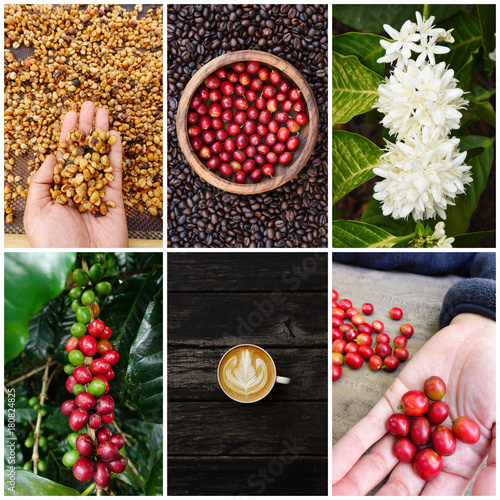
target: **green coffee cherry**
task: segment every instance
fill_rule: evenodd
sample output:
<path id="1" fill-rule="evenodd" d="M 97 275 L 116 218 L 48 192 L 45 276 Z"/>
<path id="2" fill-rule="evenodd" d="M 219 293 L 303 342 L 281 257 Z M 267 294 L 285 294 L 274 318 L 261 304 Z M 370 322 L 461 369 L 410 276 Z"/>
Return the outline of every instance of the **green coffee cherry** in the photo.
<path id="1" fill-rule="evenodd" d="M 87 285 L 89 281 L 89 276 L 87 272 L 83 269 L 82 268 L 78 268 L 73 271 L 73 280 L 78 286 L 83 287 Z"/>
<path id="2" fill-rule="evenodd" d="M 82 337 L 87 333 L 87 329 L 86 325 L 82 323 L 76 322 L 71 327 L 70 331 L 72 335 L 78 338 Z"/>
<path id="3" fill-rule="evenodd" d="M 82 307 L 80 300 L 76 299 L 74 299 L 71 304 L 71 308 L 74 313 L 76 313 L 79 308 Z"/>
<path id="4" fill-rule="evenodd" d="M 84 360 L 85 358 L 84 354 L 80 351 L 75 349 L 68 354 L 68 359 L 72 365 L 76 366 L 80 366 L 84 364 Z"/>
<path id="5" fill-rule="evenodd" d="M 69 444 L 72 448 L 76 449 L 76 440 L 79 434 L 74 432 L 74 433 L 69 434 L 67 438 Z"/>
<path id="6" fill-rule="evenodd" d="M 98 397 L 102 395 L 106 390 L 106 384 L 101 380 L 97 379 L 91 381 L 88 388 L 88 392 L 92 395 L 96 397 Z"/>
<path id="7" fill-rule="evenodd" d="M 78 383 L 73 386 L 72 391 L 75 396 L 79 394 L 80 393 L 85 391 L 85 387 L 82 384 Z"/>
<path id="8" fill-rule="evenodd" d="M 112 290 L 112 287 L 110 283 L 106 281 L 101 281 L 95 285 L 95 291 L 100 295 L 101 295 L 105 296 L 110 294 Z"/>
<path id="9" fill-rule="evenodd" d="M 39 411 L 41 409 L 41 405 L 38 403 L 34 405 L 33 408 L 34 410 Z"/>
<path id="10" fill-rule="evenodd" d="M 23 466 L 23 470 L 27 471 L 31 471 L 32 469 L 32 462 L 30 461 L 28 462 L 26 462 Z"/>
<path id="11" fill-rule="evenodd" d="M 31 448 L 34 444 L 34 438 L 31 436 L 30 436 L 25 440 L 24 444 L 26 448 Z"/>
<path id="12" fill-rule="evenodd" d="M 77 322 L 82 323 L 86 325 L 91 322 L 91 314 L 88 308 L 86 307 L 79 307 L 76 311 L 76 316 Z"/>
<path id="13" fill-rule="evenodd" d="M 38 398 L 34 396 L 30 398 L 28 402 L 29 406 L 33 406 L 38 403 Z"/>
<path id="14" fill-rule="evenodd" d="M 47 410 L 45 408 L 41 408 L 40 413 L 42 417 L 45 417 L 47 413 Z"/>
<path id="15" fill-rule="evenodd" d="M 96 263 L 90 268 L 89 273 L 91 281 L 95 284 L 101 281 L 104 275 L 104 270 L 102 266 L 100 264 Z"/>
<path id="16" fill-rule="evenodd" d="M 45 461 L 44 460 L 40 460 L 38 463 L 38 470 L 42 472 L 46 471 L 47 467 L 47 465 Z"/>
<path id="17" fill-rule="evenodd" d="M 72 375 L 75 369 L 75 366 L 71 364 L 68 364 L 64 366 L 64 372 L 68 375 Z"/>
<path id="18" fill-rule="evenodd" d="M 74 463 L 81 457 L 76 449 L 72 449 L 72 450 L 67 451 L 63 456 L 62 460 L 63 464 L 67 467 L 73 467 Z"/>
<path id="19" fill-rule="evenodd" d="M 95 300 L 95 294 L 93 290 L 86 290 L 83 294 L 81 300 L 84 305 L 91 305 Z"/>
<path id="20" fill-rule="evenodd" d="M 42 447 L 42 448 L 47 446 L 47 440 L 44 436 L 40 436 L 38 442 L 39 446 Z"/>
<path id="21" fill-rule="evenodd" d="M 72 299 L 80 299 L 83 293 L 83 289 L 80 287 L 75 287 L 70 290 L 69 294 Z"/>

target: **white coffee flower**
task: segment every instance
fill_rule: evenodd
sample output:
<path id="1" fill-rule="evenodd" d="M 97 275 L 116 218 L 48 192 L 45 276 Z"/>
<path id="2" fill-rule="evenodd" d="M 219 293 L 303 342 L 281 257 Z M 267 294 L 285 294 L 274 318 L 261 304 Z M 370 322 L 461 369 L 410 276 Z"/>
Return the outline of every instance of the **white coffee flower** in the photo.
<path id="1" fill-rule="evenodd" d="M 436 241 L 435 247 L 442 248 L 452 248 L 452 244 L 455 240 L 453 237 L 447 238 L 445 231 L 445 223 L 441 221 L 436 224 L 434 232 L 431 236 L 432 240 Z"/>
<path id="2" fill-rule="evenodd" d="M 454 72 L 450 69 L 446 70 L 444 62 L 434 66 L 426 62 L 420 69 L 414 61 L 410 60 L 406 68 L 396 68 L 384 84 L 380 85 L 378 89 L 380 96 L 377 102 L 374 106 L 385 115 L 381 122 L 388 129 L 391 135 L 396 135 L 399 140 L 409 137 L 421 137 L 432 140 L 440 140 L 445 138 L 451 131 L 460 127 L 460 121 L 462 114 L 459 110 L 465 107 L 468 101 L 462 99 L 463 90 L 456 87 L 458 82 L 454 77 Z"/>
<path id="3" fill-rule="evenodd" d="M 420 36 L 415 31 L 416 25 L 408 20 L 404 24 L 399 32 L 387 24 L 383 26 L 385 30 L 394 41 L 393 43 L 385 40 L 380 40 L 380 43 L 385 50 L 386 48 L 386 55 L 383 57 L 378 59 L 377 62 L 382 63 L 386 62 L 391 63 L 396 60 L 398 65 L 402 64 L 406 64 L 411 56 L 411 50 L 415 51 L 417 46 L 413 43 L 420 40 Z"/>
<path id="4" fill-rule="evenodd" d="M 421 40 L 427 36 L 434 36 L 435 34 L 439 35 L 445 33 L 445 30 L 442 28 L 435 28 L 433 25 L 435 18 L 434 16 L 429 17 L 428 19 L 424 19 L 418 10 L 415 14 L 417 20 L 416 27 L 416 31 L 421 34 Z"/>
<path id="5" fill-rule="evenodd" d="M 425 60 L 427 58 L 432 65 L 435 65 L 435 55 L 440 54 L 444 54 L 450 52 L 450 48 L 436 45 L 436 42 L 438 38 L 438 34 L 435 34 L 431 37 L 422 37 L 421 43 L 415 47 L 414 51 L 420 53 L 416 61 L 416 66 L 421 67 Z"/>
<path id="6" fill-rule="evenodd" d="M 405 142 L 387 143 L 388 152 L 381 156 L 381 164 L 372 171 L 384 179 L 376 184 L 374 190 L 374 198 L 382 202 L 382 210 L 384 215 L 390 215 L 395 219 L 406 218 L 411 214 L 415 221 L 424 219 L 433 218 L 437 216 L 446 219 L 446 209 L 448 205 L 454 205 L 453 201 L 456 196 L 464 192 L 464 186 L 471 182 L 470 171 L 470 166 L 464 164 L 466 153 L 460 153 L 458 147 L 459 139 L 452 138 L 442 141 L 432 141 L 428 143 L 424 143 L 417 139 L 409 139 Z"/>

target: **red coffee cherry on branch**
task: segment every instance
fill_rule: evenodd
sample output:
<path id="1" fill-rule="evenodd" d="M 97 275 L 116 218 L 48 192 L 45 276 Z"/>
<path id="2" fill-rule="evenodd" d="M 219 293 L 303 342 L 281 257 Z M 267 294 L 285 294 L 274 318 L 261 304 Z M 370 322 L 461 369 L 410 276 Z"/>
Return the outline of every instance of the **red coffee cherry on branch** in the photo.
<path id="1" fill-rule="evenodd" d="M 111 413 L 114 409 L 114 401 L 112 397 L 108 395 L 106 396 L 102 396 L 97 399 L 96 408 L 96 412 L 102 416 Z"/>
<path id="2" fill-rule="evenodd" d="M 74 350 L 78 349 L 80 339 L 74 336 L 73 336 L 69 338 L 66 344 L 66 350 L 68 353 Z"/>
<path id="3" fill-rule="evenodd" d="M 93 477 L 93 479 L 96 485 L 102 488 L 106 488 L 109 484 L 111 479 L 111 474 L 110 470 L 106 464 L 99 460 L 96 462 L 95 471 Z"/>
<path id="4" fill-rule="evenodd" d="M 96 451 L 97 455 L 101 460 L 106 461 L 110 461 L 114 460 L 118 457 L 119 453 L 119 449 L 113 442 L 109 441 L 104 441 L 99 444 Z"/>
<path id="5" fill-rule="evenodd" d="M 95 375 L 102 374 L 100 375 L 105 375 L 110 369 L 110 364 L 107 362 L 101 359 L 97 359 L 93 361 L 92 362 L 90 366 L 90 371 Z"/>
<path id="6" fill-rule="evenodd" d="M 74 476 L 77 480 L 82 482 L 86 482 L 92 479 L 94 472 L 95 467 L 94 465 L 94 461 L 89 459 L 85 457 L 80 457 L 75 463 L 73 467 L 73 472 Z"/>
<path id="7" fill-rule="evenodd" d="M 84 411 L 88 411 L 95 407 L 96 401 L 95 397 L 87 392 L 81 392 L 76 396 L 75 401 L 78 407 Z"/>
<path id="8" fill-rule="evenodd" d="M 97 319 L 90 322 L 87 329 L 89 334 L 93 336 L 93 337 L 97 337 L 101 335 L 104 331 L 105 327 L 104 321 Z"/>
<path id="9" fill-rule="evenodd" d="M 80 340 L 79 345 L 79 349 L 85 356 L 92 357 L 97 353 L 97 341 L 93 336 L 89 335 L 84 335 Z"/>
<path id="10" fill-rule="evenodd" d="M 112 330 L 109 327 L 105 326 L 103 333 L 98 336 L 99 339 L 102 340 L 106 340 L 110 338 L 112 334 Z"/>
<path id="11" fill-rule="evenodd" d="M 119 361 L 119 354 L 116 350 L 112 350 L 107 352 L 100 358 L 102 359 L 110 364 L 111 366 L 115 364 Z"/>
<path id="12" fill-rule="evenodd" d="M 107 379 L 110 380 L 114 379 L 115 375 L 115 373 L 113 369 L 111 369 L 106 373 L 104 374 Z"/>
<path id="13" fill-rule="evenodd" d="M 71 415 L 73 411 L 77 408 L 77 406 L 74 400 L 66 400 L 61 406 L 61 410 L 64 415 L 69 416 Z"/>
<path id="14" fill-rule="evenodd" d="M 104 424 L 110 424 L 114 419 L 114 412 L 111 412 L 107 414 L 101 416 L 103 425 Z"/>
<path id="15" fill-rule="evenodd" d="M 100 415 L 96 413 L 92 413 L 90 416 L 88 425 L 93 429 L 97 429 L 101 426 L 102 420 Z"/>
<path id="16" fill-rule="evenodd" d="M 84 385 L 89 383 L 92 379 L 92 375 L 88 367 L 82 365 L 75 368 L 73 375 L 77 382 L 80 383 Z"/>
<path id="17" fill-rule="evenodd" d="M 107 463 L 108 467 L 110 468 L 112 472 L 119 474 L 125 471 L 126 467 L 126 462 L 125 458 L 121 455 L 116 459 L 112 461 L 108 462 Z"/>
<path id="18" fill-rule="evenodd" d="M 118 434 L 114 434 L 108 439 L 112 442 L 117 446 L 119 450 L 123 448 L 124 444 L 124 440 L 123 436 Z"/>
<path id="19" fill-rule="evenodd" d="M 80 434 L 76 439 L 76 448 L 80 455 L 85 456 L 89 456 L 93 455 L 94 451 L 94 444 L 92 438 L 87 434 Z"/>
<path id="20" fill-rule="evenodd" d="M 101 340 L 97 345 L 97 350 L 101 355 L 109 351 L 113 350 L 113 348 L 110 342 L 106 340 Z"/>
<path id="21" fill-rule="evenodd" d="M 83 429 L 89 420 L 89 416 L 88 412 L 84 411 L 77 407 L 71 414 L 69 418 L 69 424 L 72 430 L 77 431 Z"/>
<path id="22" fill-rule="evenodd" d="M 110 440 L 111 436 L 111 434 L 110 430 L 106 427 L 102 427 L 100 428 L 99 428 L 96 434 L 97 440 L 100 442 L 104 442 Z"/>
<path id="23" fill-rule="evenodd" d="M 67 391 L 71 394 L 73 394 L 73 387 L 78 383 L 76 379 L 72 374 L 71 376 L 69 376 L 66 382 L 66 387 Z"/>

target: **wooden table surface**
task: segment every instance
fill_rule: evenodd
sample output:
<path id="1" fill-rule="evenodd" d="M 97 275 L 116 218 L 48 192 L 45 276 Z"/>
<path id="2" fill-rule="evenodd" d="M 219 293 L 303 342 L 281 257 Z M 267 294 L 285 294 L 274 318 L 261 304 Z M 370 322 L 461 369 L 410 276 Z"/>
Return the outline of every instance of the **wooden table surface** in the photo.
<path id="1" fill-rule="evenodd" d="M 327 405 L 328 333 L 327 253 L 263 253 L 169 253 L 168 261 L 168 495 L 327 495 L 328 411 Z M 229 348 L 242 343 L 256 344 L 266 349 L 276 362 L 277 374 L 291 378 L 290 386 L 277 384 L 264 400 L 251 404 L 240 404 L 229 399 L 218 386 L 216 370 L 221 357 Z"/>
<path id="2" fill-rule="evenodd" d="M 411 323 L 416 333 L 408 340 L 409 360 L 431 336 L 439 330 L 439 316 L 445 294 L 455 283 L 463 278 L 454 275 L 442 276 L 424 276 L 400 271 L 381 271 L 333 262 L 332 268 L 332 285 L 339 295 L 339 299 L 344 298 L 351 300 L 354 307 L 361 311 L 361 304 L 368 302 L 374 306 L 374 314 L 364 317 L 369 324 L 377 318 L 385 324 L 384 332 L 388 334 L 392 343 L 395 336 L 399 334 L 399 326 L 404 323 Z M 341 379 L 333 383 L 332 398 L 333 413 L 332 418 L 332 435 L 334 444 L 353 426 L 362 419 L 383 396 L 398 374 L 405 367 L 403 362 L 395 372 L 378 371 L 373 373 L 365 362 L 359 370 L 353 370 L 343 365 L 343 374 Z M 392 307 L 400 307 L 403 311 L 403 318 L 399 321 L 390 320 L 388 313 Z"/>

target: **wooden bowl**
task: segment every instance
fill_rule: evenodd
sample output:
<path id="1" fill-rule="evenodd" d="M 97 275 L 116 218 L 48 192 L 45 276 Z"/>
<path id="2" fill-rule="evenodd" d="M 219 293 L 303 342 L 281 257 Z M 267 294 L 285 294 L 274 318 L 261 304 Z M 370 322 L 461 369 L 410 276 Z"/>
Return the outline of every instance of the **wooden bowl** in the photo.
<path id="1" fill-rule="evenodd" d="M 269 191 L 283 185 L 297 175 L 307 162 L 313 150 L 317 139 L 319 120 L 317 105 L 312 91 L 308 84 L 296 68 L 289 63 L 280 58 L 265 52 L 248 50 L 228 53 L 216 58 L 197 71 L 185 88 L 178 106 L 177 119 L 177 135 L 179 144 L 187 160 L 191 166 L 200 177 L 217 188 L 233 193 L 249 195 Z M 263 178 L 259 183 L 253 183 L 247 175 L 247 183 L 241 184 L 224 179 L 207 168 L 201 161 L 191 146 L 187 131 L 188 127 L 187 118 L 190 103 L 194 94 L 207 77 L 219 68 L 241 61 L 252 61 L 252 60 L 260 62 L 271 68 L 280 70 L 282 74 L 299 88 L 306 103 L 309 122 L 301 127 L 299 131 L 300 145 L 293 153 L 292 163 L 288 166 L 274 165 L 275 173 L 274 178 Z"/>

